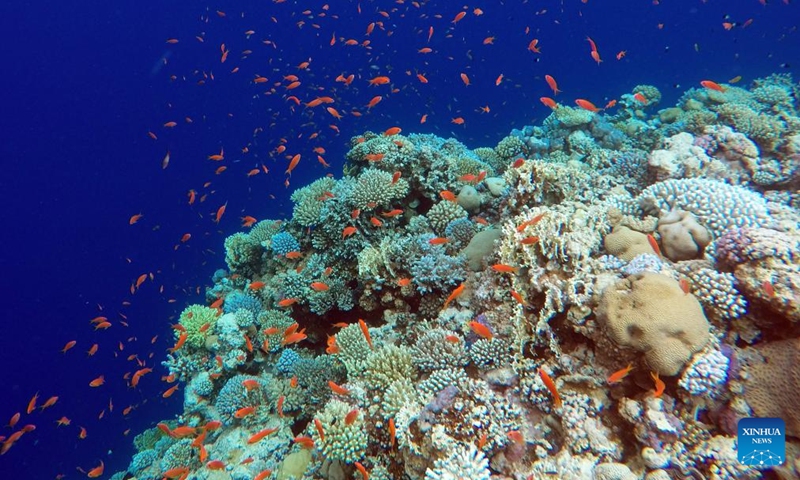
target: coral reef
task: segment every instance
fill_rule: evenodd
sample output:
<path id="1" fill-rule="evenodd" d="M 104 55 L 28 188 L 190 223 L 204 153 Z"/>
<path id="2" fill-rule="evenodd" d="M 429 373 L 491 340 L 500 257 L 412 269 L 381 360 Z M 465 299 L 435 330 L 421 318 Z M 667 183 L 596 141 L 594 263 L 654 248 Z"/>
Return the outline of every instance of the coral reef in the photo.
<path id="1" fill-rule="evenodd" d="M 520 127 L 493 147 L 468 148 L 460 142 L 431 135 L 366 133 L 351 139 L 342 178 L 326 176 L 294 191 L 292 218 L 257 222 L 248 233 L 234 233 L 224 240 L 226 269 L 215 272 L 205 297 L 208 305 L 190 305 L 181 314 L 174 347 L 162 364 L 174 380 L 185 383 L 182 413 L 137 437 L 127 475 L 161 479 L 169 468 L 189 468 L 189 478 L 253 478 L 268 468 L 277 479 L 404 478 L 450 479 L 529 478 L 598 479 L 761 478 L 765 472 L 736 462 L 734 429 L 737 418 L 753 414 L 786 418 L 789 435 L 800 435 L 798 361 L 800 326 L 800 218 L 796 188 L 800 175 L 800 121 L 797 117 L 797 88 L 786 76 L 772 76 L 744 88 L 690 89 L 676 105 L 660 109 L 661 92 L 644 84 L 621 96 L 615 108 L 596 112 L 558 105 L 541 125 Z M 219 459 L 225 467 L 212 473 L 200 459 Z M 777 473 L 798 471 L 788 463 Z"/>

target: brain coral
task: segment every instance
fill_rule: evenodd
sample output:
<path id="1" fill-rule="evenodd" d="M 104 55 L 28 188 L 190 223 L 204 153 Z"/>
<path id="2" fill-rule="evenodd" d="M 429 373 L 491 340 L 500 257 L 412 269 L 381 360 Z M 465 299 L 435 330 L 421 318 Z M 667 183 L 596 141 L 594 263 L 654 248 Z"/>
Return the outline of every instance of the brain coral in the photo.
<path id="1" fill-rule="evenodd" d="M 800 436 L 800 369 L 796 368 L 800 360 L 800 338 L 796 338 L 763 344 L 757 348 L 764 360 L 752 364 L 748 369 L 748 378 L 745 390 L 745 398 L 756 414 L 763 417 L 776 417 L 783 418 L 786 422 L 786 435 Z"/>
<path id="2" fill-rule="evenodd" d="M 645 353 L 645 358 L 652 369 L 663 375 L 677 375 L 693 354 L 701 350 L 710 338 L 709 325 L 701 306 L 695 297 L 684 293 L 677 282 L 669 277 L 654 273 L 644 273 L 631 276 L 607 288 L 603 293 L 597 313 L 611 339 L 619 345 L 630 347 Z"/>

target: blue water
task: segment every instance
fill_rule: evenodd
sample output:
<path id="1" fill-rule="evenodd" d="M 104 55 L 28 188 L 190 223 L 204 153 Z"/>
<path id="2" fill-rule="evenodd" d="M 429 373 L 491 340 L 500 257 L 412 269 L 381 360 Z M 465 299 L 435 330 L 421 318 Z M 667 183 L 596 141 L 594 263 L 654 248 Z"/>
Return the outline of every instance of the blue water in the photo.
<path id="1" fill-rule="evenodd" d="M 328 173 L 339 176 L 350 136 L 392 127 L 456 138 L 471 147 L 491 146 L 515 128 L 539 122 L 550 112 L 537 99 L 552 95 L 542 77 L 547 73 L 558 79 L 561 102 L 583 97 L 600 106 L 640 84 L 654 84 L 665 94 L 661 106 L 669 106 L 686 90 L 705 78 L 723 82 L 741 74 L 744 82 L 776 72 L 799 73 L 798 5 L 774 1 L 666 1 L 657 6 L 648 1 L 515 1 L 475 3 L 459 24 L 450 23 L 462 6 L 447 1 L 426 2 L 420 7 L 388 1 L 359 1 L 330 2 L 326 17 L 318 17 L 325 2 L 138 2 L 90 2 L 12 2 L 0 6 L 0 30 L 4 54 L 0 83 L 2 129 L 0 190 L 3 223 L 0 289 L 3 293 L 0 424 L 25 407 L 33 395 L 60 397 L 52 409 L 23 416 L 18 425 L 37 425 L 0 458 L 1 478 L 81 477 L 76 467 L 88 469 L 104 460 L 107 475 L 128 465 L 134 435 L 181 410 L 180 394 L 164 400 L 161 361 L 172 341 L 169 325 L 186 304 L 202 301 L 196 290 L 208 284 L 214 269 L 224 266 L 223 238 L 240 228 L 240 217 L 277 218 L 291 215 L 290 191 Z M 305 101 L 321 95 L 332 95 L 345 119 L 337 122 L 322 109 L 290 108 L 289 93 Z M 135 390 L 128 388 L 122 375 L 140 368 L 126 358 L 133 353 L 154 371 Z M 282 137 L 288 139 L 287 154 L 302 153 L 302 159 L 285 188 L 287 158 L 272 153 Z M 101 314 L 110 318 L 112 328 L 95 332 L 88 321 Z M 367 87 L 368 78 L 390 75 L 396 94 L 387 86 Z M 301 87 L 286 93 L 283 75 L 301 76 Z M 599 66 L 591 59 L 587 35 L 597 43 L 603 62 Z M 133 296 L 128 289 L 140 274 L 153 274 Z M 357 76 L 349 88 L 333 81 L 340 72 Z M 208 195 L 204 203 L 187 204 L 188 190 Z M 369 48 L 342 45 L 340 38 L 372 41 Z M 328 170 L 317 162 L 313 147 L 324 147 Z M 375 94 L 384 100 L 368 113 L 364 107 Z M 247 172 L 264 164 L 271 173 L 246 177 Z M 218 207 L 228 205 L 219 225 L 211 220 Z M 540 55 L 526 50 L 532 38 L 539 38 Z M 93 389 L 87 383 L 103 374 L 107 384 Z M 369 22 L 384 21 L 368 38 L 364 34 Z M 231 50 L 227 62 L 220 64 L 221 43 Z M 225 162 L 206 160 L 224 147 Z M 78 345 L 66 354 L 59 353 L 69 339 Z M 167 149 L 172 157 L 167 170 L 160 167 Z M 145 216 L 132 227 L 127 219 L 140 212 Z M 268 76 L 270 82 L 255 85 L 254 75 Z M 96 342 L 100 351 L 91 358 L 85 352 Z M 71 419 L 71 426 L 55 426 L 63 415 Z M 79 425 L 87 428 L 87 439 L 78 439 Z M 222 163 L 229 168 L 219 176 L 213 172 Z M 420 84 L 415 73 L 423 73 L 430 83 Z M 471 86 L 462 84 L 460 73 L 469 75 Z M 179 123 L 173 130 L 161 126 L 170 120 Z M 240 59 L 244 49 L 254 50 L 248 59 Z M 179 239 L 187 232 L 193 237 L 183 245 Z M 614 56 L 623 49 L 628 53 L 620 62 Z M 429 26 L 435 27 L 431 42 L 426 41 Z M 311 58 L 307 71 L 295 67 Z M 427 46 L 435 51 L 426 55 L 416 51 Z M 725 32 L 723 21 L 739 24 Z M 482 44 L 488 36 L 496 37 L 492 46 Z M 275 95 L 263 95 L 276 81 Z M 474 16 L 473 7 L 483 8 L 483 16 Z M 204 73 L 215 76 L 199 85 Z M 256 30 L 248 41 L 243 32 Z M 450 123 L 461 116 L 465 125 Z M 261 43 L 268 38 L 279 48 Z M 353 107 L 365 114 L 354 118 Z M 334 31 L 338 42 L 328 45 Z"/>

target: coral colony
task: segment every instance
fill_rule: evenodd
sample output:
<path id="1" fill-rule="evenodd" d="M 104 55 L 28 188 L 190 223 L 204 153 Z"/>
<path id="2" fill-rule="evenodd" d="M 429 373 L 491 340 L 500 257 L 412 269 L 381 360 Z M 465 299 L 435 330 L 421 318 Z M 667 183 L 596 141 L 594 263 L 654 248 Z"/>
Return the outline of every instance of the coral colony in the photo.
<path id="1" fill-rule="evenodd" d="M 660 93 L 653 86 L 637 86 L 611 114 L 557 105 L 541 125 L 516 130 L 494 147 L 470 149 L 459 142 L 430 135 L 368 132 L 352 140 L 342 179 L 323 178 L 293 192 L 293 218 L 262 221 L 224 240 L 226 269 L 215 273 L 204 304 L 184 309 L 175 337 L 184 341 L 163 363 L 173 381 L 183 383 L 184 413 L 138 435 L 130 467 L 111 478 L 282 479 L 579 479 L 762 478 L 764 471 L 736 462 L 736 421 L 744 416 L 783 417 L 789 435 L 800 436 L 800 342 L 795 338 L 800 317 L 800 243 L 797 188 L 800 168 L 799 87 L 786 75 L 774 75 L 751 83 L 750 87 L 690 88 L 675 106 L 659 109 Z M 790 462 L 774 470 L 785 478 L 799 478 L 798 464 Z"/>

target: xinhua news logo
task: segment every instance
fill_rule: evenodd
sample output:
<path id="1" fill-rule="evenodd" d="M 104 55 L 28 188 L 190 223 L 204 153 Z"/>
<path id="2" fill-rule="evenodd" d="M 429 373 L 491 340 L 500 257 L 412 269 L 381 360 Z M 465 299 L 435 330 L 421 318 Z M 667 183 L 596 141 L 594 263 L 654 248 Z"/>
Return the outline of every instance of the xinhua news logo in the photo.
<path id="1" fill-rule="evenodd" d="M 785 460 L 785 422 L 779 418 L 743 418 L 738 421 L 738 461 L 742 464 L 759 467 L 775 466 L 783 464 Z"/>

